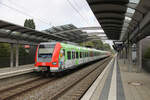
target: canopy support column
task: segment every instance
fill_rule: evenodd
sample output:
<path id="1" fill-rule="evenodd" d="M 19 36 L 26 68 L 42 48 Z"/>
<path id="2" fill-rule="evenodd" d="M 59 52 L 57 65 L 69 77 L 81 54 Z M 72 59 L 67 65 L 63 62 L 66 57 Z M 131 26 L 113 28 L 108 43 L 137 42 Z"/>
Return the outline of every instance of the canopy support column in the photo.
<path id="1" fill-rule="evenodd" d="M 137 45 L 137 72 L 141 72 L 142 66 L 142 40 L 138 42 Z"/>
<path id="2" fill-rule="evenodd" d="M 132 70 L 132 49 L 131 45 L 129 45 L 128 50 L 128 63 L 129 61 L 128 67 L 128 71 L 131 72 Z"/>
<path id="3" fill-rule="evenodd" d="M 14 44 L 10 44 L 10 67 L 13 67 L 14 63 L 13 64 L 14 58 L 14 50 L 13 52 L 14 48 Z"/>
<path id="4" fill-rule="evenodd" d="M 16 67 L 20 66 L 19 65 L 19 46 L 20 45 L 16 44 Z"/>

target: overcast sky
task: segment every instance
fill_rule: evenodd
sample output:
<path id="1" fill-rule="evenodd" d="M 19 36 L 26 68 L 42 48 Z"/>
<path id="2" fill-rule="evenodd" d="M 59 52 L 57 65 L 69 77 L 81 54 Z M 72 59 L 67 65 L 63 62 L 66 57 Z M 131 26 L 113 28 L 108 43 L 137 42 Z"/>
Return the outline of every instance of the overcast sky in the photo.
<path id="1" fill-rule="evenodd" d="M 96 26 L 100 26 L 100 25 L 96 19 L 86 1 L 87 0 L 0 0 L 0 20 L 4 20 L 10 22 L 23 26 L 25 19 L 34 19 L 36 25 L 36 29 L 39 30 L 43 30 L 49 28 L 53 26 L 57 26 L 67 24 L 73 24 L 78 27 Z M 109 41 L 108 41 L 105 41 L 111 44 L 113 43 Z"/>

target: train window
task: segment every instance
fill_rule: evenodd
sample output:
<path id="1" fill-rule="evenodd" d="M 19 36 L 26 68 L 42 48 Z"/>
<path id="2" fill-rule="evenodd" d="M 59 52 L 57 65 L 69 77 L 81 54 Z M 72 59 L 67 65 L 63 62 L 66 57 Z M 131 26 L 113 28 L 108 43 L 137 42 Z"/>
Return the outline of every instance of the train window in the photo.
<path id="1" fill-rule="evenodd" d="M 72 59 L 74 59 L 73 54 L 73 50 L 72 53 Z"/>
<path id="2" fill-rule="evenodd" d="M 41 44 L 40 43 L 39 48 L 54 48 L 56 44 L 56 43 L 52 44 Z"/>
<path id="3" fill-rule="evenodd" d="M 83 59 L 85 56 L 85 52 L 83 52 L 82 55 Z"/>
<path id="4" fill-rule="evenodd" d="M 91 50 L 90 55 L 91 58 L 93 56 L 93 52 Z"/>
<path id="5" fill-rule="evenodd" d="M 76 53 L 76 58 L 79 58 L 78 51 Z"/>
<path id="6" fill-rule="evenodd" d="M 65 57 L 65 49 L 63 49 L 63 53 Z"/>
<path id="7" fill-rule="evenodd" d="M 74 51 L 74 60 L 76 57 L 76 55 Z"/>
<path id="8" fill-rule="evenodd" d="M 76 52 L 72 51 L 72 59 L 75 59 L 75 53 Z"/>
<path id="9" fill-rule="evenodd" d="M 84 59 L 85 57 L 85 53 L 84 51 L 82 55 L 83 57 Z"/>
<path id="10" fill-rule="evenodd" d="M 91 50 L 90 53 L 90 58 L 92 54 L 91 55 Z"/>
<path id="11" fill-rule="evenodd" d="M 84 52 L 82 52 L 82 58 L 84 58 Z"/>
<path id="12" fill-rule="evenodd" d="M 75 54 L 75 50 L 73 53 L 74 60 L 76 56 Z"/>
<path id="13" fill-rule="evenodd" d="M 54 49 L 54 48 L 56 44 L 40 44 L 39 47 L 38 53 L 39 61 L 42 61 L 40 60 L 44 58 L 45 60 L 45 58 L 49 59 L 52 58 L 53 53 Z"/>
<path id="14" fill-rule="evenodd" d="M 82 52 L 80 52 L 80 58 L 82 58 Z"/>
<path id="15" fill-rule="evenodd" d="M 73 53 L 73 57 L 75 60 L 76 57 L 75 50 Z"/>
<path id="16" fill-rule="evenodd" d="M 87 52 L 85 52 L 85 57 L 87 57 Z"/>
<path id="17" fill-rule="evenodd" d="M 68 59 L 71 59 L 71 52 L 69 51 L 68 50 L 67 55 Z"/>

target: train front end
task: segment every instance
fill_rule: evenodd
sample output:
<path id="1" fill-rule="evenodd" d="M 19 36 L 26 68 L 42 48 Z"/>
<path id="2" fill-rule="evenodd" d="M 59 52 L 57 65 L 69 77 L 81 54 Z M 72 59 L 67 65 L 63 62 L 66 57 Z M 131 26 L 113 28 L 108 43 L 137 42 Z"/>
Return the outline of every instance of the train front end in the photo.
<path id="1" fill-rule="evenodd" d="M 58 43 L 54 42 L 50 42 L 52 43 L 40 43 L 37 48 L 36 52 L 35 63 L 36 70 L 39 71 L 55 72 L 57 72 L 59 69 L 58 70 L 59 66 L 59 62 L 58 64 L 59 60 L 59 54 L 61 47 L 60 43 L 56 42 Z"/>

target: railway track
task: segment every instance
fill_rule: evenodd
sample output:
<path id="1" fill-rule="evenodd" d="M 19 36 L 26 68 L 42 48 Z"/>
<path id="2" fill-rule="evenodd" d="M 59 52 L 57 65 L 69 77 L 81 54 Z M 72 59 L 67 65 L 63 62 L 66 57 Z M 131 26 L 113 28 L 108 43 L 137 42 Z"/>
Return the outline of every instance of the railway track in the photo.
<path id="1" fill-rule="evenodd" d="M 9 100 L 13 97 L 17 96 L 33 89 L 41 86 L 50 82 L 54 80 L 56 78 L 50 78 L 36 77 L 37 78 L 32 78 L 32 79 L 21 82 L 13 85 L 6 88 L 5 86 L 5 88 L 1 88 L 0 91 L 0 100 Z"/>
<path id="2" fill-rule="evenodd" d="M 93 69 L 89 71 L 78 79 L 71 82 L 70 82 L 63 87 L 63 88 L 58 91 L 53 93 L 48 99 L 51 100 L 58 100 L 56 99 L 64 100 L 68 100 L 66 99 L 71 100 L 76 100 L 80 99 L 87 90 L 92 84 L 100 74 L 105 67 L 108 63 L 110 61 L 110 57 L 109 59 L 107 59 L 101 62 L 100 64 L 96 65 L 97 66 Z M 71 92 L 66 95 L 68 91 L 71 91 L 69 90 L 73 90 L 72 94 Z M 75 89 L 74 89 L 73 88 L 75 87 Z M 79 86 L 77 86 L 78 84 Z M 74 86 L 76 86 L 78 87 L 76 87 Z M 77 91 L 73 91 L 75 90 Z M 99 67 L 100 66 L 102 67 Z M 78 88 L 78 91 L 77 89 Z"/>
<path id="3" fill-rule="evenodd" d="M 83 77 L 80 81 L 74 83 L 72 86 L 68 87 L 69 88 L 63 91 L 65 92 L 60 93 L 59 96 L 54 97 L 54 99 L 52 99 L 52 100 L 56 99 L 55 100 L 59 99 L 57 100 L 71 100 L 69 99 L 77 100 L 81 99 L 81 98 L 90 87 L 97 78 L 101 73 L 103 70 L 107 65 L 109 61 L 110 60 L 106 61 L 101 65 L 99 66 L 102 66 L 95 69 L 92 71 L 90 72 L 92 73 L 88 73 L 88 75 Z"/>
<path id="4" fill-rule="evenodd" d="M 56 78 L 57 77 L 48 78 L 38 77 L 33 79 L 33 78 L 27 81 L 21 82 L 14 85 L 6 88 L 0 89 L 0 100 L 11 100 L 9 99 L 18 100 L 29 100 L 32 98 L 24 96 L 28 94 L 34 96 L 32 99 L 33 100 L 53 100 L 58 99 L 62 100 L 62 99 L 60 98 L 65 98 L 63 100 L 67 100 L 66 98 L 68 97 L 68 98 L 79 97 L 74 100 L 81 98 L 82 96 L 85 92 L 90 86 L 98 76 L 108 62 L 109 60 L 110 62 L 110 58 L 108 58 L 101 61 L 88 66 L 80 70 L 74 72 L 68 75 L 66 75 L 62 77 Z M 96 75 L 92 75 L 92 73 L 96 73 Z M 44 94 L 42 95 L 37 93 L 40 93 L 39 92 Z M 100 66 L 102 67 L 97 67 Z M 69 92 L 72 91 L 74 92 Z M 35 92 L 35 97 L 34 95 Z M 69 100 L 71 99 L 67 99 Z M 89 76 L 90 75 L 92 76 Z"/>

